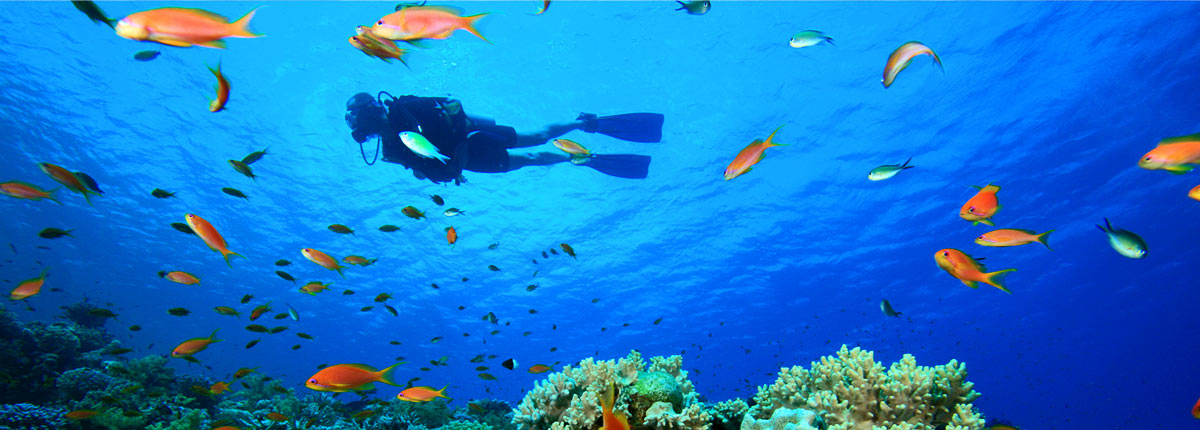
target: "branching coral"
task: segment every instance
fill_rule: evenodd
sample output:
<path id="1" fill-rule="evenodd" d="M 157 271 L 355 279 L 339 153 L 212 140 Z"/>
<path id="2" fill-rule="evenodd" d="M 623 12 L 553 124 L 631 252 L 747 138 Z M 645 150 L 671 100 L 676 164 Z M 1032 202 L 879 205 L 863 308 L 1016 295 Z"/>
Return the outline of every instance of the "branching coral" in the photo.
<path id="1" fill-rule="evenodd" d="M 779 408 L 804 408 L 816 410 L 830 426 L 830 430 L 850 430 L 899 429 L 930 430 L 942 428 L 956 418 L 961 430 L 976 430 L 982 428 L 982 417 L 971 409 L 970 403 L 980 395 L 972 390 L 973 384 L 966 381 L 966 367 L 954 360 L 945 365 L 933 367 L 918 366 L 912 355 L 906 355 L 887 369 L 874 361 L 872 352 L 858 349 L 848 350 L 844 344 L 835 357 L 826 356 L 806 370 L 799 366 L 782 369 L 774 385 L 760 387 L 748 415 L 763 420 Z"/>
<path id="2" fill-rule="evenodd" d="M 769 419 L 759 420 L 752 417 L 746 417 L 742 422 L 740 430 L 816 430 L 824 428 L 824 423 L 814 412 L 804 409 L 799 409 L 779 408 L 774 411 Z"/>
<path id="3" fill-rule="evenodd" d="M 720 402 L 712 406 L 708 411 L 713 420 L 713 430 L 731 430 L 740 428 L 744 416 L 749 407 L 746 402 L 739 398 L 729 400 Z"/>
<path id="4" fill-rule="evenodd" d="M 698 397 L 682 366 L 682 359 L 678 356 L 652 358 L 650 368 L 646 368 L 640 353 L 632 351 L 628 356 L 619 360 L 596 361 L 591 358 L 583 360 L 576 366 L 567 366 L 560 372 L 552 374 L 539 383 L 527 394 L 514 412 L 513 422 L 522 430 L 594 430 L 598 428 L 601 411 L 599 397 L 614 382 L 620 389 L 613 409 L 629 416 L 631 424 L 635 429 L 692 429 L 707 428 L 710 417 L 699 405 Z M 652 373 L 657 375 L 649 377 L 655 383 L 643 384 L 640 389 L 635 388 L 640 378 Z M 638 403 L 634 399 L 638 394 L 652 401 Z"/>

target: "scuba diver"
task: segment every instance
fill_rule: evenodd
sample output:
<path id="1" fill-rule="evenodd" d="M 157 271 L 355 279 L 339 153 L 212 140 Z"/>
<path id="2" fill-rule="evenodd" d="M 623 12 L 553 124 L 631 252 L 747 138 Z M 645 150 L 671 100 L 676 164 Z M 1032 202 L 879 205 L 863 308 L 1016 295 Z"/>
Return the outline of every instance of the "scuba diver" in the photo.
<path id="1" fill-rule="evenodd" d="M 440 183 L 454 181 L 456 185 L 466 181 L 461 172 L 503 173 L 529 166 L 551 165 L 569 161 L 615 177 L 638 179 L 647 178 L 650 156 L 629 154 L 593 154 L 581 156 L 558 151 L 521 152 L 509 153 L 511 149 L 537 147 L 574 130 L 604 134 L 618 139 L 635 142 L 660 142 L 664 115 L 655 113 L 635 113 L 600 117 L 594 114 L 583 113 L 574 121 L 548 125 L 541 130 L 519 133 L 512 127 L 495 124 L 495 120 L 467 115 L 458 100 L 442 97 L 392 96 L 384 91 L 375 97 L 363 92 L 353 95 L 347 102 L 345 120 L 351 131 L 351 136 L 359 145 L 364 162 L 371 166 L 382 156 L 383 161 L 400 164 L 413 171 L 414 177 Z M 363 145 L 370 137 L 375 137 L 377 146 L 374 159 L 368 162 Z"/>

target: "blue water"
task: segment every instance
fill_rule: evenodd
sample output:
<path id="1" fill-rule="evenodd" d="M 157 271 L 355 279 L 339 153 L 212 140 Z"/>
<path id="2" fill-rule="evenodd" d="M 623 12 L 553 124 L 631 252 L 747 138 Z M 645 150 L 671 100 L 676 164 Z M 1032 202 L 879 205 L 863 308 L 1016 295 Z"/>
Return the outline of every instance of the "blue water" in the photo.
<path id="1" fill-rule="evenodd" d="M 511 356 L 524 365 L 622 357 L 633 347 L 648 355 L 682 354 L 698 390 L 711 401 L 750 396 L 782 366 L 805 365 L 845 344 L 873 349 L 885 364 L 911 352 L 924 365 L 966 361 L 982 413 L 1033 429 L 1194 428 L 1188 410 L 1197 397 L 1199 227 L 1200 203 L 1185 197 L 1200 177 L 1139 169 L 1135 161 L 1163 138 L 1200 132 L 1200 32 L 1198 3 L 718 3 L 703 17 L 676 12 L 670 2 L 554 3 L 545 15 L 533 16 L 540 2 L 511 3 L 460 3 L 468 13 L 492 12 L 478 26 L 492 45 L 463 32 L 409 56 L 410 68 L 365 57 L 346 43 L 354 28 L 393 10 L 389 3 L 273 3 L 259 11 L 251 27 L 269 37 L 230 40 L 228 50 L 175 48 L 121 39 L 64 3 L 7 3 L 0 17 L 0 165 L 5 179 L 55 185 L 35 164 L 48 161 L 93 175 L 106 193 L 89 206 L 77 195 L 58 192 L 65 205 L 0 198 L 5 244 L 0 275 L 7 287 L 51 267 L 44 294 L 5 306 L 30 320 L 52 320 L 61 306 L 87 298 L 120 314 L 108 327 L 139 355 L 168 353 L 180 341 L 219 329 L 223 342 L 196 356 L 212 370 L 176 361 L 182 371 L 221 377 L 238 368 L 258 366 L 299 389 L 320 363 L 391 364 L 398 355 L 410 361 L 401 374 L 447 390 L 458 401 L 489 396 L 515 402 L 540 376 L 500 369 L 495 362 Z M 397 164 L 365 165 L 343 122 L 344 102 L 353 92 L 456 96 L 469 113 L 489 116 L 520 130 L 573 119 L 577 113 L 664 112 L 662 143 L 640 144 L 575 131 L 567 136 L 600 153 L 640 153 L 654 158 L 647 180 L 616 179 L 570 163 L 501 174 L 467 173 L 468 184 L 444 186 L 417 180 Z M 999 227 L 1052 230 L 1053 253 L 1041 247 L 982 248 L 971 241 L 989 229 L 960 220 L 956 212 L 978 185 L 1001 184 Z M 940 248 L 959 248 L 985 260 L 990 269 L 1019 268 L 1008 279 L 1011 296 L 988 286 L 970 290 L 935 266 L 931 256 Z M 246 320 L 217 315 L 212 306 L 235 306 L 244 311 L 267 300 L 279 311 L 289 302 L 302 316 L 287 332 L 269 337 L 246 332 Z M 920 57 L 886 90 L 878 82 L 888 53 L 908 40 L 921 40 L 940 54 L 945 72 Z M 199 240 L 171 229 L 189 211 L 210 220 L 240 255 L 231 269 Z M 725 182 L 720 174 L 742 147 L 783 124 L 774 147 L 750 174 Z M 1151 251 L 1143 261 L 1118 256 L 1094 226 L 1105 218 L 1146 238 Z M 375 266 L 346 269 L 346 280 L 303 259 L 303 247 L 380 259 Z M 207 112 L 214 79 L 204 66 L 219 63 L 233 85 L 227 112 Z M 281 257 L 299 280 L 333 281 L 332 291 L 313 297 L 273 274 Z M 792 34 L 809 28 L 826 31 L 838 45 L 793 49 L 786 44 Z M 269 146 L 270 154 L 253 166 L 257 182 L 237 174 L 225 162 Z M 884 182 L 866 181 L 867 170 L 911 158 L 917 167 Z M 499 355 L 490 364 L 499 381 L 480 381 L 468 359 L 479 353 Z M 156 277 L 159 270 L 184 270 L 202 277 L 200 286 L 181 286 Z M 237 18 L 254 4 L 222 2 L 187 4 Z M 101 2 L 113 17 L 172 4 Z M 358 311 L 386 291 L 400 315 Z M 427 195 L 439 194 L 468 215 L 446 219 Z M 46 226 L 74 229 L 74 237 L 48 241 L 35 234 Z M 578 251 L 578 260 L 539 254 L 565 241 Z M 412 221 L 399 213 L 408 204 L 428 211 L 429 220 Z M 164 51 L 154 62 L 137 62 L 131 55 L 146 48 Z M 905 315 L 895 320 L 879 313 L 883 297 Z M 176 200 L 158 200 L 148 194 L 155 187 L 179 192 Z M 359 230 L 353 237 L 326 231 L 333 222 Z M 453 225 L 462 238 L 448 247 L 442 228 Z M 247 202 L 220 193 L 221 186 L 244 190 Z M 446 354 L 450 366 L 417 370 Z M 194 314 L 175 318 L 164 311 L 182 305 Z M 501 319 L 498 327 L 479 319 L 490 310 Z M 382 224 L 399 224 L 401 233 L 379 233 Z M 236 303 L 244 293 L 257 297 L 249 306 Z"/>

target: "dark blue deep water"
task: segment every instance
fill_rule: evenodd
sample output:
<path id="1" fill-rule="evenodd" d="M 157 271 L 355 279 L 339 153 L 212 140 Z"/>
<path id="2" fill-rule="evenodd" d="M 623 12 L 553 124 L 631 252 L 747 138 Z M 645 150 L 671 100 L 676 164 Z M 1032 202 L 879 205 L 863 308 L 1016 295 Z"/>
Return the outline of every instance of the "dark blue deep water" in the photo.
<path id="1" fill-rule="evenodd" d="M 6 3 L 0 9 L 0 179 L 59 187 L 37 167 L 42 161 L 89 173 L 106 192 L 91 203 L 64 189 L 56 192 L 63 205 L 0 196 L 0 278 L 7 289 L 49 267 L 45 290 L 28 300 L 4 303 L 22 321 L 55 321 L 62 306 L 84 300 L 118 313 L 106 326 L 132 352 L 129 357 L 169 354 L 177 343 L 219 329 L 223 341 L 196 355 L 203 365 L 172 360 L 182 372 L 221 378 L 239 367 L 256 367 L 303 392 L 304 379 L 321 363 L 391 364 L 400 355 L 402 380 L 419 375 L 421 385 L 447 386 L 458 407 L 473 397 L 516 401 L 543 376 L 500 369 L 498 360 L 515 357 L 522 365 L 682 353 L 697 390 L 711 401 L 750 397 L 780 369 L 832 355 L 843 344 L 874 350 L 884 364 L 911 353 L 924 365 L 966 362 L 980 411 L 1029 429 L 1180 429 L 1197 427 L 1188 410 L 1200 395 L 1200 203 L 1186 197 L 1200 173 L 1177 175 L 1137 168 L 1138 159 L 1161 139 L 1200 132 L 1200 3 L 717 2 L 701 17 L 674 10 L 672 2 L 554 2 L 544 15 L 532 15 L 542 2 L 458 3 L 469 14 L 490 12 L 478 29 L 492 44 L 460 31 L 406 57 L 410 68 L 366 57 L 345 40 L 392 9 L 394 3 L 272 3 L 258 11 L 251 27 L 267 37 L 228 40 L 228 49 L 176 48 L 115 36 L 64 2 Z M 648 179 L 611 178 L 589 168 L 564 163 L 500 174 L 466 172 L 463 185 L 432 184 L 389 162 L 367 167 L 343 120 L 345 102 L 352 93 L 457 97 L 469 113 L 523 130 L 574 119 L 578 113 L 663 112 L 662 143 L 634 143 L 577 131 L 565 136 L 599 153 L 633 153 L 653 156 Z M 1001 185 L 997 227 L 1052 230 L 1052 252 L 1039 245 L 989 249 L 972 243 L 987 227 L 957 217 L 959 208 L 976 191 L 971 185 Z M 1006 279 L 1012 295 L 986 285 L 972 290 L 935 266 L 933 254 L 946 247 L 984 258 L 990 270 L 1019 268 Z M 920 56 L 886 89 L 878 82 L 886 59 L 898 45 L 916 39 L 936 50 L 945 72 Z M 231 267 L 196 238 L 170 228 L 193 212 L 212 222 L 238 254 Z M 738 151 L 782 125 L 776 143 L 754 170 L 729 182 L 721 177 Z M 1149 244 L 1140 261 L 1118 255 L 1095 226 L 1107 217 Z M 289 332 L 263 336 L 243 329 L 247 321 L 213 313 L 213 306 L 234 306 L 243 312 L 269 301 L 267 325 L 289 324 Z M 301 248 L 380 259 L 371 267 L 348 267 L 344 279 L 304 259 Z M 220 63 L 233 88 L 226 112 L 209 112 L 214 78 L 205 66 Z M 793 33 L 819 28 L 837 41 L 797 50 L 787 44 Z M 866 180 L 869 169 L 911 158 L 916 167 L 880 183 Z M 282 268 L 301 281 L 333 282 L 320 296 L 301 294 L 273 272 Z M 172 5 L 169 2 L 100 2 L 110 16 Z M 187 5 L 238 18 L 255 4 L 214 1 Z M 249 180 L 225 162 L 268 147 Z M 161 280 L 157 271 L 185 270 L 203 279 L 193 287 Z M 497 381 L 482 381 L 468 359 L 487 353 Z M 43 227 L 73 229 L 72 238 L 39 239 Z M 269 319 L 289 304 L 299 311 L 300 321 Z M 579 258 L 540 253 L 568 242 Z M 404 205 L 426 210 L 429 219 L 413 220 L 402 215 Z M 904 314 L 888 319 L 878 308 L 882 298 Z M 371 300 L 387 292 L 397 317 Z M 147 48 L 163 55 L 146 63 L 131 58 Z M 325 228 L 339 222 L 358 231 L 335 235 Z M 154 199 L 154 187 L 177 192 L 177 199 Z M 453 248 L 442 229 L 453 225 L 461 238 Z M 249 200 L 224 195 L 222 187 L 241 189 Z M 391 399 L 399 389 L 382 385 L 378 397 Z M 168 316 L 166 309 L 189 308 L 191 316 Z M 447 366 L 418 369 L 448 355 Z M 401 226 L 401 232 L 380 233 L 381 224 Z M 444 217 L 447 206 L 467 213 Z"/>

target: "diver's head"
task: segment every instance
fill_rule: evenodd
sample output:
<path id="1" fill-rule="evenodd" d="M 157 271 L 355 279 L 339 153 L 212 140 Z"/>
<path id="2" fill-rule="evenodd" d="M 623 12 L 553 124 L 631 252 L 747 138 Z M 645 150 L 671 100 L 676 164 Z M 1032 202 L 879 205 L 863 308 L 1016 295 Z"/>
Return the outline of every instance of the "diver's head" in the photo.
<path id="1" fill-rule="evenodd" d="M 381 134 L 386 121 L 386 110 L 375 98 L 368 94 L 360 92 L 354 95 L 347 101 L 345 119 L 346 123 L 351 130 L 351 136 L 358 144 L 366 141 L 369 136 Z"/>

